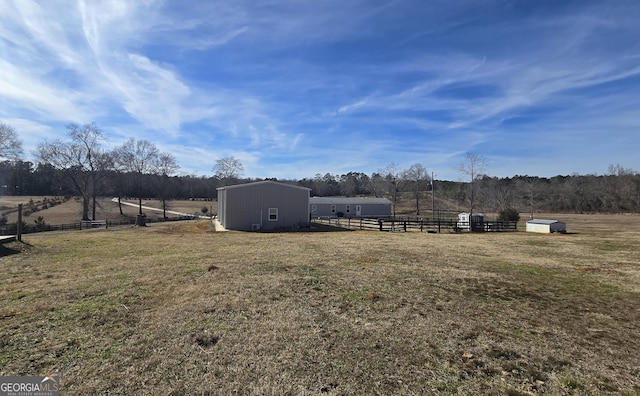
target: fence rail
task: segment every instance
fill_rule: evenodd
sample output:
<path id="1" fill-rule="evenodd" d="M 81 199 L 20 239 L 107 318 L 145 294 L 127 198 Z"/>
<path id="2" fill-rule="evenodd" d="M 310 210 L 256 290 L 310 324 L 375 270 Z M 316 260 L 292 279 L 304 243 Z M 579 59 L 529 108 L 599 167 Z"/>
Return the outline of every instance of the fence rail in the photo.
<path id="1" fill-rule="evenodd" d="M 136 225 L 136 218 L 127 218 L 115 221 L 111 220 L 89 221 L 82 221 L 73 223 L 54 225 L 46 224 L 40 225 L 36 224 L 30 225 L 32 224 L 23 225 L 22 230 L 22 234 L 36 233 L 41 232 L 72 230 L 80 230 L 92 228 L 105 228 L 122 225 Z M 150 223 L 172 221 L 194 220 L 195 216 L 178 216 L 180 217 L 168 218 L 165 219 L 160 217 L 156 218 L 148 217 L 145 219 L 145 223 Z M 17 224 L 10 224 L 8 225 L 0 226 L 0 235 L 17 235 Z"/>
<path id="2" fill-rule="evenodd" d="M 345 218 L 321 217 L 312 220 L 321 224 L 328 224 L 350 229 L 365 230 L 372 230 L 392 232 L 407 232 L 411 231 L 428 232 L 441 232 L 443 231 L 458 232 L 469 230 L 469 224 L 458 222 L 457 219 L 422 219 L 400 218 Z M 517 221 L 485 221 L 481 223 L 472 223 L 473 231 L 480 232 L 517 231 Z"/>

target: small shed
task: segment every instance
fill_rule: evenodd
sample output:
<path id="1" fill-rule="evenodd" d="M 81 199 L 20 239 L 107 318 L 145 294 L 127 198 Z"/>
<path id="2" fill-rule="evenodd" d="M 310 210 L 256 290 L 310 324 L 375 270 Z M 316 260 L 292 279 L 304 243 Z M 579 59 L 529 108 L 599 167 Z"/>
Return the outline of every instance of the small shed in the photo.
<path id="1" fill-rule="evenodd" d="M 484 230 L 484 217 L 485 217 L 483 213 L 474 213 L 465 212 L 458 214 L 457 228 L 463 230 L 479 231 Z"/>
<path id="2" fill-rule="evenodd" d="M 311 197 L 309 200 L 309 213 L 311 217 L 335 217 L 358 218 L 373 218 L 390 217 L 392 212 L 392 205 L 391 201 L 385 198 L 347 197 Z"/>
<path id="3" fill-rule="evenodd" d="M 566 233 L 566 223 L 556 220 L 533 219 L 526 222 L 526 232 L 549 233 L 555 233 L 553 232 Z"/>
<path id="4" fill-rule="evenodd" d="M 218 195 L 218 220 L 225 229 L 234 230 L 256 231 L 258 230 L 291 229 L 309 226 L 309 216 L 308 212 L 310 189 L 304 187 L 271 181 L 261 181 L 257 182 L 221 187 L 217 189 Z"/>

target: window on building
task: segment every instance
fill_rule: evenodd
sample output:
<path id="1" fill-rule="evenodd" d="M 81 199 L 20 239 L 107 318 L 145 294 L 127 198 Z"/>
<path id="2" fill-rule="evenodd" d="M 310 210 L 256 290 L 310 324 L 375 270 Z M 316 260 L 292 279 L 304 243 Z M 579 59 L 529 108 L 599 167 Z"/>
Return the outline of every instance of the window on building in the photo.
<path id="1" fill-rule="evenodd" d="M 336 213 L 336 206 L 337 205 L 333 204 L 331 206 L 331 213 L 334 214 Z"/>
<path id="2" fill-rule="evenodd" d="M 346 213 L 350 213 L 350 205 L 346 205 Z"/>
<path id="3" fill-rule="evenodd" d="M 269 208 L 269 213 L 268 215 L 269 221 L 277 221 L 278 219 L 278 208 Z"/>

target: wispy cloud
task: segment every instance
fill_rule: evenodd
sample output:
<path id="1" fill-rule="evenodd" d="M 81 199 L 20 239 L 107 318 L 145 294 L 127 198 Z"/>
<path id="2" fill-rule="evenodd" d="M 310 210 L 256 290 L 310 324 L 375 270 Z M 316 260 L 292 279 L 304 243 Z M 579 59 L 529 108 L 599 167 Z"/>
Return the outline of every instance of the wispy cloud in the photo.
<path id="1" fill-rule="evenodd" d="M 627 137 L 640 123 L 633 114 L 638 105 L 640 43 L 637 39 L 640 4 L 631 0 L 604 4 L 594 1 L 561 4 L 515 3 L 501 0 L 459 1 L 454 4 L 411 0 L 386 1 L 373 6 L 368 0 L 308 2 L 292 1 L 253 3 L 218 1 L 181 3 L 147 0 L 69 1 L 64 7 L 52 2 L 19 0 L 0 2 L 0 118 L 12 120 L 26 131 L 62 135 L 66 122 L 98 122 L 113 146 L 131 134 L 175 151 L 186 169 L 207 174 L 218 156 L 233 155 L 246 161 L 247 174 L 254 176 L 303 177 L 321 173 L 353 170 L 370 172 L 394 161 L 406 167 L 418 161 L 432 168 L 454 168 L 465 151 L 476 150 L 496 158 L 494 172 L 531 173 L 526 166 L 550 173 L 535 157 L 563 149 L 565 156 L 591 150 L 587 142 L 579 142 L 580 131 L 589 130 L 589 141 L 605 141 L 617 155 L 585 163 L 565 161 L 554 165 L 561 173 L 575 165 L 575 172 L 623 159 L 633 160 L 640 147 Z M 455 178 L 455 171 L 439 171 L 442 176 Z M 532 139 L 529 151 L 516 148 Z"/>

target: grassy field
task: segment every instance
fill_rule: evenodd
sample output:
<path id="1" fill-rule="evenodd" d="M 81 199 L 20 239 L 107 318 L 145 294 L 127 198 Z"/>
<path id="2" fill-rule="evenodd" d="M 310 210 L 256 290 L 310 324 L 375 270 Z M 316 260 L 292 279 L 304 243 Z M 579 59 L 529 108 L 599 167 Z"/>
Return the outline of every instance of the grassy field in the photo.
<path id="1" fill-rule="evenodd" d="M 57 199 L 53 197 L 44 197 L 40 196 L 28 197 L 22 197 L 2 196 L 0 200 L 0 215 L 5 215 L 9 223 L 17 222 L 17 205 L 22 203 L 25 211 L 28 207 L 30 199 L 39 210 L 24 216 L 24 221 L 28 224 L 32 224 L 41 215 L 47 224 L 55 225 L 72 223 L 80 221 L 82 217 L 82 206 L 79 198 L 72 198 L 54 206 L 43 209 L 44 198 L 50 201 Z M 201 211 L 203 207 L 207 207 L 207 213 L 217 212 L 217 203 L 213 201 L 199 201 L 177 200 L 168 202 L 167 209 L 190 214 Z M 95 219 L 103 220 L 118 221 L 121 217 L 117 203 L 112 202 L 110 198 L 99 198 Z M 137 207 L 123 205 L 123 216 L 135 217 L 139 211 Z M 148 206 L 154 208 L 161 208 L 160 200 L 143 200 L 143 206 Z M 143 209 L 149 218 L 162 217 L 162 212 Z M 123 199 L 123 202 L 138 204 L 137 199 Z M 174 214 L 168 214 L 167 217 L 178 217 Z"/>
<path id="2" fill-rule="evenodd" d="M 212 232 L 211 222 L 199 221 L 97 230 L 43 233 L 24 236 L 26 244 L 12 243 L 0 248 L 0 375 L 61 374 L 63 394 L 381 394 L 430 394 L 559 395 L 640 394 L 640 256 L 638 216 L 566 216 L 570 235 L 540 235 L 521 232 L 493 234 L 451 234 L 352 232 L 262 233 Z"/>

